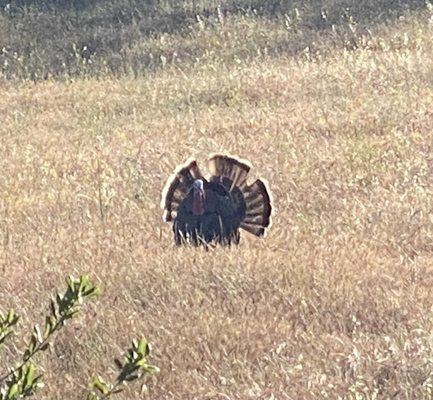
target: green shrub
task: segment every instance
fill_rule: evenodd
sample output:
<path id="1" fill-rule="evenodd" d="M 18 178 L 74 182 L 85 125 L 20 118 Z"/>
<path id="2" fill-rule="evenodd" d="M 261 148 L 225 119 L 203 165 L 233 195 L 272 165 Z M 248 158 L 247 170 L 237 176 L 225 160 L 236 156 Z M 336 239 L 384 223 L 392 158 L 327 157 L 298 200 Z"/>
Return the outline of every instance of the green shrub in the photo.
<path id="1" fill-rule="evenodd" d="M 99 293 L 99 288 L 91 283 L 87 276 L 83 275 L 78 279 L 71 277 L 66 278 L 67 288 L 63 294 L 58 293 L 55 298 L 50 301 L 50 314 L 46 316 L 43 330 L 38 324 L 34 325 L 33 330 L 19 361 L 0 376 L 0 400 L 13 400 L 33 395 L 44 386 L 42 374 L 38 374 L 38 367 L 34 360 L 35 356 L 49 347 L 50 341 L 56 333 L 64 327 L 67 322 L 78 314 L 82 306 L 83 301 Z M 147 363 L 147 357 L 150 353 L 149 346 L 145 339 L 133 340 L 132 345 L 127 351 L 123 361 L 116 359 L 115 363 L 119 370 L 119 374 L 113 384 L 105 383 L 100 376 L 95 377 L 91 382 L 87 398 L 89 400 L 96 400 L 109 399 L 112 395 L 122 391 L 121 385 L 129 381 L 135 380 L 146 374 L 152 374 L 158 371 L 158 368 Z M 11 309 L 5 314 L 0 311 L 0 346 L 4 345 L 5 340 L 12 335 L 20 317 Z"/>

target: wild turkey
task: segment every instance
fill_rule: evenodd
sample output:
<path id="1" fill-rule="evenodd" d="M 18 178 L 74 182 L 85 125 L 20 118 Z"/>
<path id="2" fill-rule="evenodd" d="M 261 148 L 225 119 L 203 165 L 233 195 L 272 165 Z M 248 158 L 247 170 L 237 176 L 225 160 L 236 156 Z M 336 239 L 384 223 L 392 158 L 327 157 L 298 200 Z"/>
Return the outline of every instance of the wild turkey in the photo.
<path id="1" fill-rule="evenodd" d="M 173 222 L 174 241 L 177 246 L 187 242 L 196 245 L 209 243 L 213 241 L 222 244 L 238 244 L 240 238 L 239 227 L 259 237 L 264 235 L 266 230 L 270 226 L 272 209 L 270 195 L 265 183 L 260 178 L 249 186 L 247 182 L 247 176 L 251 168 L 248 162 L 226 155 L 216 154 L 209 157 L 208 162 L 211 175 L 209 179 L 204 178 L 195 160 L 191 159 L 176 169 L 174 173 L 168 180 L 162 195 L 163 220 L 167 222 Z"/>

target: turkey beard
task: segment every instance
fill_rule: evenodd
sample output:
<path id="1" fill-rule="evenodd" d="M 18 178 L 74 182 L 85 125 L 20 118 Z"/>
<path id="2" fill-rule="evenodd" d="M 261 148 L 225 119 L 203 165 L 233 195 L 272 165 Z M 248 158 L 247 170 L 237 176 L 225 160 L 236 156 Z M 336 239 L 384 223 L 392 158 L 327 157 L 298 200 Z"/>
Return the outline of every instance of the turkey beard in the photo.
<path id="1" fill-rule="evenodd" d="M 193 198 L 192 211 L 194 215 L 203 215 L 205 210 L 204 209 L 204 193 L 200 191 L 195 191 L 193 195 Z"/>

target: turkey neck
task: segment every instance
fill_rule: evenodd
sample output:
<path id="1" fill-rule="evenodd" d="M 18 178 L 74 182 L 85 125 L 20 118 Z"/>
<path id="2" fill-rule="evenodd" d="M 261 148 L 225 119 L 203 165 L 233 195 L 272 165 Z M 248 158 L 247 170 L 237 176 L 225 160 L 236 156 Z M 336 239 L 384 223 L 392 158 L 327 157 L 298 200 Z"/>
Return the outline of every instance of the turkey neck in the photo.
<path id="1" fill-rule="evenodd" d="M 196 190 L 195 190 L 193 194 L 192 213 L 195 215 L 203 215 L 205 210 L 204 209 L 204 192 Z"/>

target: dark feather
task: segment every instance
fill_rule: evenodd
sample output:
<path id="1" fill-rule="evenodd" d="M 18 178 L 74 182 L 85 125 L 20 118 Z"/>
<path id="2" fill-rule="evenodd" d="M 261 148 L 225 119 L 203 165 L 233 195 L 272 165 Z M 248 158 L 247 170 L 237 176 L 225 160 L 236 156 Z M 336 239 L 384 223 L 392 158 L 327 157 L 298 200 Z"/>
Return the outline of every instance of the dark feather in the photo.
<path id="1" fill-rule="evenodd" d="M 173 173 L 169 179 L 168 179 L 162 194 L 162 200 L 161 204 L 164 211 L 164 215 L 163 217 L 164 221 L 168 222 L 173 220 L 173 212 L 186 196 L 195 179 L 200 179 L 202 175 L 195 160 L 191 159 L 182 165 Z"/>

